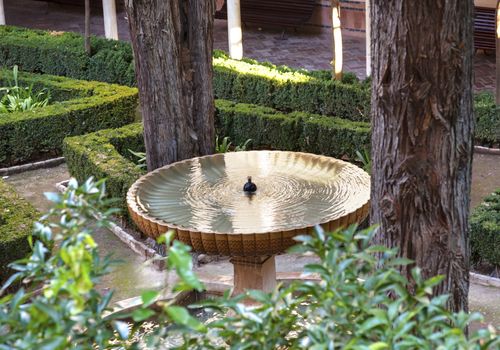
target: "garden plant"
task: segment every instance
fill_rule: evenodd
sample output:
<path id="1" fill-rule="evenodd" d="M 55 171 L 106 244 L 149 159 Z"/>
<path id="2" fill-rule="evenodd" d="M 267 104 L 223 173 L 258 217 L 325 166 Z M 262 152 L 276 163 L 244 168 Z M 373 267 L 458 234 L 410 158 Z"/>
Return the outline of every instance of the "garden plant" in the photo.
<path id="1" fill-rule="evenodd" d="M 433 296 L 433 288 L 443 280 L 440 275 L 424 281 L 418 267 L 412 267 L 410 281 L 402 276 L 398 269 L 413 262 L 398 257 L 395 249 L 372 245 L 372 240 L 377 231 L 373 228 L 358 231 L 355 226 L 329 233 L 318 228 L 312 236 L 297 236 L 298 245 L 292 251 L 303 253 L 315 253 L 320 262 L 305 266 L 306 273 L 317 273 L 321 280 L 317 282 L 297 281 L 288 286 L 279 285 L 274 292 L 249 291 L 244 295 L 232 298 L 227 292 L 222 298 L 210 299 L 188 308 L 175 304 L 175 300 L 159 300 L 160 292 L 146 290 L 141 296 L 142 304 L 133 311 L 111 311 L 111 292 L 101 295 L 95 287 L 112 266 L 108 258 L 102 258 L 92 236 L 95 228 L 106 226 L 110 215 L 115 212 L 106 198 L 104 182 L 90 179 L 80 186 L 72 179 L 65 194 L 46 194 L 55 206 L 34 226 L 31 256 L 13 263 L 12 267 L 18 272 L 4 285 L 3 290 L 14 281 L 23 281 L 23 286 L 17 292 L 0 296 L 0 349 L 155 349 L 161 346 L 182 349 L 372 349 L 499 349 L 500 339 L 491 327 L 467 334 L 469 323 L 482 319 L 479 314 L 454 313 L 447 310 L 447 295 Z M 179 292 L 202 291 L 204 287 L 193 271 L 188 247 L 174 240 L 170 232 L 160 240 L 169 247 L 166 259 L 168 270 L 177 272 L 179 280 L 171 289 Z M 204 323 L 192 316 L 192 311 L 200 308 L 210 309 L 214 316 Z M 252 308 L 241 302 L 244 297 L 257 302 Z M 155 324 L 145 332 L 143 327 L 146 323 Z"/>

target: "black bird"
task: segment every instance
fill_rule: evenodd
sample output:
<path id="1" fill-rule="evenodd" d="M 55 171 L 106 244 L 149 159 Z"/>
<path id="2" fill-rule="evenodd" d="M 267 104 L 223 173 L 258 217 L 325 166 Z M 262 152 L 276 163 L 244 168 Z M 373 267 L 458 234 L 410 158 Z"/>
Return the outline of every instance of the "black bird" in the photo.
<path id="1" fill-rule="evenodd" d="M 248 176 L 248 180 L 245 184 L 243 188 L 243 190 L 244 192 L 252 194 L 252 193 L 256 192 L 257 188 L 257 187 L 251 180 L 251 176 Z"/>

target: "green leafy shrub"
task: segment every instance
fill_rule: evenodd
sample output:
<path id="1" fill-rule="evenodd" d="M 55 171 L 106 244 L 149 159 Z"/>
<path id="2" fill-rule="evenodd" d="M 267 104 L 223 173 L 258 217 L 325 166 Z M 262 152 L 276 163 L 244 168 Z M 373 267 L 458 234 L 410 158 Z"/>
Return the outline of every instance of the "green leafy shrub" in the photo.
<path id="1" fill-rule="evenodd" d="M 300 111 L 343 118 L 358 121 L 370 121 L 370 78 L 360 82 L 353 73 L 345 73 L 342 82 L 332 80 L 330 71 L 311 71 L 275 65 L 246 58 L 239 61 L 230 59 L 228 55 L 222 51 L 214 50 L 214 91 L 217 98 L 242 103 L 252 103 L 277 109 L 285 112 Z M 132 50 L 129 43 L 125 42 L 92 37 L 92 52 L 90 56 L 85 53 L 82 36 L 78 34 L 34 30 L 10 26 L 0 26 L 0 66 L 12 66 L 18 64 L 24 71 L 61 75 L 79 79 L 95 80 L 131 86 L 135 84 L 135 76 Z M 475 102 L 476 128 L 476 142 L 488 145 L 500 144 L 500 113 L 497 109 L 491 94 L 477 94 Z"/>
<path id="2" fill-rule="evenodd" d="M 214 56 L 214 89 L 216 97 L 241 102 L 259 104 L 285 111 L 297 110 L 320 114 L 339 116 L 347 119 L 368 121 L 370 95 L 367 84 L 360 83 L 353 74 L 346 74 L 342 82 L 330 80 L 330 75 L 322 71 L 312 72 L 302 69 L 296 69 L 248 59 L 232 60 L 223 51 L 215 51 Z M 135 77 L 132 51 L 129 43 L 92 37 L 92 52 L 89 57 L 84 50 L 83 37 L 78 34 L 33 30 L 3 25 L 0 29 L 0 66 L 11 66 L 17 64 L 25 71 L 62 75 L 79 79 L 96 80 L 127 85 L 135 85 Z"/>
<path id="3" fill-rule="evenodd" d="M 75 33 L 34 30 L 10 26 L 1 26 L 0 31 L 0 66 L 8 66 L 19 65 L 20 69 L 24 71 L 65 76 L 77 79 L 96 80 L 123 85 L 133 85 L 135 81 L 132 50 L 130 44 L 126 42 L 93 37 L 91 39 L 92 52 L 90 56 L 85 53 L 83 36 Z"/>
<path id="4" fill-rule="evenodd" d="M 476 122 L 475 137 L 476 141 L 487 146 L 495 145 L 498 147 L 500 143 L 500 110 L 496 105 L 494 99 L 493 94 L 489 93 L 481 93 L 475 96 L 475 103 L 474 105 Z"/>
<path id="5" fill-rule="evenodd" d="M 28 239 L 35 221 L 38 217 L 37 211 L 25 200 L 18 195 L 13 188 L 0 179 L 0 284 L 10 275 L 11 271 L 7 266 L 11 262 L 24 257 L 31 251 Z"/>
<path id="6" fill-rule="evenodd" d="M 258 291 L 248 291 L 246 295 L 230 298 L 227 293 L 224 298 L 202 302 L 197 305 L 213 310 L 220 315 L 200 329 L 183 324 L 184 348 L 195 349 L 222 349 L 226 346 L 231 349 L 405 349 L 498 349 L 500 338 L 483 329 L 467 338 L 467 325 L 482 318 L 479 314 L 453 313 L 446 310 L 447 295 L 432 297 L 432 290 L 443 280 L 444 276 L 437 276 L 427 280 L 422 279 L 420 268 L 412 268 L 412 277 L 409 281 L 398 272 L 398 267 L 412 262 L 397 257 L 397 251 L 385 247 L 372 245 L 375 230 L 356 231 L 355 225 L 345 230 L 326 234 L 320 228 L 311 236 L 300 236 L 295 238 L 302 243 L 291 250 L 296 252 L 314 254 L 321 261 L 304 266 L 304 273 L 318 273 L 321 282 L 296 281 L 287 287 L 279 286 L 271 295 Z M 250 307 L 240 304 L 245 296 L 254 306 Z M 415 292 L 407 291 L 411 285 Z"/>
<path id="7" fill-rule="evenodd" d="M 19 111 L 30 111 L 36 108 L 45 107 L 49 101 L 49 95 L 47 91 L 40 91 L 36 93 L 33 90 L 33 85 L 26 87 L 19 86 L 18 75 L 18 68 L 16 64 L 13 69 L 13 82 L 10 83 L 8 87 L 0 87 L 0 93 L 4 93 L 0 101 L 0 113 L 5 113 Z"/>
<path id="8" fill-rule="evenodd" d="M 244 145 L 250 137 L 252 148 L 265 148 L 318 153 L 339 157 L 348 156 L 354 159 L 357 149 L 370 148 L 370 135 L 368 123 L 350 121 L 299 112 L 284 114 L 270 108 L 244 104 L 238 104 L 228 101 L 216 100 L 216 123 L 218 135 L 226 135 L 238 145 Z M 134 123 L 118 129 L 102 130 L 95 133 L 64 139 L 63 151 L 70 173 L 80 182 L 91 176 L 108 179 L 107 188 L 112 197 L 121 198 L 121 207 L 126 211 L 125 197 L 129 187 L 145 172 L 136 166 L 137 158 L 132 152 L 144 152 L 143 131 L 141 123 Z"/>
<path id="9" fill-rule="evenodd" d="M 470 233 L 471 249 L 471 255 L 473 263 L 486 262 L 500 269 L 500 188 L 489 196 L 485 198 L 484 202 L 478 207 L 473 210 L 470 221 L 471 229 Z"/>
<path id="10" fill-rule="evenodd" d="M 370 349 L 468 349 L 498 349 L 500 339 L 492 329 L 483 329 L 466 336 L 469 323 L 482 319 L 479 314 L 453 313 L 446 310 L 446 296 L 432 297 L 433 288 L 444 278 L 438 276 L 427 280 L 422 279 L 419 268 L 413 268 L 411 282 L 399 274 L 398 267 L 411 262 L 397 258 L 397 251 L 371 244 L 375 230 L 356 231 L 355 227 L 327 234 L 320 230 L 311 236 L 300 236 L 295 251 L 315 254 L 319 259 L 318 263 L 306 265 L 305 272 L 319 274 L 320 282 L 297 281 L 286 287 L 279 286 L 270 294 L 259 291 L 247 291 L 245 295 L 208 300 L 192 307 L 204 307 L 216 313 L 211 319 L 203 323 L 191 315 L 187 308 L 174 304 L 175 299 L 159 300 L 160 292 L 148 291 L 141 295 L 142 304 L 134 310 L 110 313 L 111 292 L 101 295 L 94 286 L 109 270 L 109 261 L 101 258 L 92 234 L 94 228 L 106 226 L 112 210 L 107 209 L 103 183 L 89 180 L 80 186 L 73 179 L 63 195 L 51 194 L 47 197 L 56 204 L 45 218 L 50 225 L 36 224 L 34 234 L 37 238 L 32 255 L 14 264 L 13 268 L 18 271 L 3 287 L 16 280 L 30 282 L 27 286 L 0 299 L 0 347 L 7 349 L 117 349 L 162 348 L 167 345 L 179 349 Z M 194 273 L 189 248 L 178 241 L 172 241 L 174 235 L 170 232 L 160 240 L 168 246 L 167 269 L 176 272 L 179 279 L 169 290 L 178 292 L 201 291 L 203 286 Z M 159 326 L 146 333 L 140 331 L 144 321 L 153 321 Z M 258 303 L 251 308 L 241 303 L 243 297 Z M 59 248 L 51 252 L 50 247 L 55 245 Z M 407 291 L 411 284 L 413 292 Z"/>
<path id="11" fill-rule="evenodd" d="M 347 79 L 341 82 L 330 79 L 332 75 L 325 75 L 320 72 L 310 72 L 306 70 L 278 67 L 268 63 L 263 63 L 247 59 L 239 61 L 230 59 L 225 53 L 217 51 L 214 58 L 214 91 L 217 98 L 230 100 L 242 103 L 248 103 L 271 107 L 285 112 L 294 111 L 299 111 L 339 117 L 355 121 L 369 121 L 370 97 L 369 86 L 360 83 L 350 75 L 346 75 Z"/>
<path id="12" fill-rule="evenodd" d="M 72 135 L 78 135 L 106 128 L 119 127 L 134 121 L 138 98 L 137 89 L 123 86 L 114 85 L 98 82 L 90 82 L 48 75 L 41 75 L 29 73 L 19 73 L 19 83 L 33 86 L 33 92 L 48 88 L 51 92 L 52 103 L 43 107 L 38 108 L 34 111 L 20 111 L 3 114 L 0 118 L 0 166 L 8 166 L 47 156 L 60 154 L 63 138 Z M 0 84 L 10 78 L 11 72 L 7 70 L 0 70 Z"/>

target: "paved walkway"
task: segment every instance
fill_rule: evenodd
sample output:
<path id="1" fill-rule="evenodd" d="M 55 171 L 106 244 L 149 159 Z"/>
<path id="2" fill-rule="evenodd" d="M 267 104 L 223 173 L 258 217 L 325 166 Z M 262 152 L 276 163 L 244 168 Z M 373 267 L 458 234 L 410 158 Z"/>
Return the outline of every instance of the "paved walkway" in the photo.
<path id="1" fill-rule="evenodd" d="M 258 60 L 269 61 L 275 64 L 282 64 L 309 69 L 329 69 L 329 63 L 331 59 L 331 39 L 328 33 L 320 34 L 312 34 L 302 33 L 291 30 L 285 34 L 283 40 L 281 31 L 274 30 L 259 30 L 259 28 L 243 28 L 244 55 Z M 26 0 L 5 1 L 6 20 L 8 24 L 43 29 L 84 32 L 84 12 L 82 7 L 55 4 L 42 1 Z M 365 40 L 362 38 L 344 35 L 343 43 L 345 71 L 355 72 L 360 78 L 365 78 Z M 478 52 L 474 57 L 475 90 L 494 90 L 495 84 L 495 55 L 486 55 L 482 52 Z M 216 20 L 214 34 L 215 48 L 227 50 L 227 35 L 226 22 L 222 20 Z M 92 34 L 104 35 L 103 17 L 99 10 L 93 10 L 91 25 Z M 124 40 L 129 40 L 128 26 L 125 12 L 120 12 L 118 16 L 119 20 L 119 37 Z"/>

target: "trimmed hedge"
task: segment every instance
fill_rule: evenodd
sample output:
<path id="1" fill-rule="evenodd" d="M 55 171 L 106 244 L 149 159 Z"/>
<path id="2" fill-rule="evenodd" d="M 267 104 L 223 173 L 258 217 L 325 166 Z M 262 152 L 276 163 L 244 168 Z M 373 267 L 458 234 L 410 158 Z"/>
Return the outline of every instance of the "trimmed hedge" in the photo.
<path id="1" fill-rule="evenodd" d="M 0 66 L 8 66 L 19 65 L 21 70 L 32 72 L 65 76 L 77 79 L 94 80 L 132 86 L 135 82 L 135 78 L 132 49 L 129 43 L 92 37 L 91 42 L 92 52 L 90 56 L 85 53 L 83 36 L 76 33 L 35 30 L 11 26 L 0 26 Z"/>
<path id="2" fill-rule="evenodd" d="M 233 144 L 241 144 L 249 138 L 253 139 L 250 147 L 260 149 L 264 148 L 321 153 L 326 155 L 338 157 L 354 157 L 356 150 L 370 147 L 370 132 L 368 123 L 350 121 L 311 114 L 295 112 L 290 114 L 285 114 L 267 107 L 236 103 L 223 100 L 216 100 L 216 118 L 217 134 L 230 137 Z M 63 151 L 70 173 L 80 182 L 91 176 L 98 178 L 107 178 L 107 191 L 110 196 L 121 200 L 121 208 L 126 209 L 125 195 L 133 182 L 145 172 L 137 168 L 133 162 L 134 156 L 127 150 L 144 151 L 141 123 L 134 123 L 118 129 L 102 130 L 91 134 L 64 139 Z"/>
<path id="3" fill-rule="evenodd" d="M 473 210 L 470 221 L 471 227 L 470 235 L 471 247 L 471 255 L 473 263 L 486 262 L 496 267 L 500 267 L 500 188 L 493 193 L 487 197 L 480 206 Z"/>
<path id="4" fill-rule="evenodd" d="M 263 105 L 283 111 L 300 111 L 338 117 L 355 121 L 370 121 L 370 92 L 368 83 L 360 83 L 353 74 L 347 74 L 342 82 L 332 80 L 329 72 L 300 70 L 286 67 L 280 67 L 267 63 L 261 63 L 252 59 L 233 60 L 221 51 L 216 51 L 214 55 L 214 90 L 216 98 L 232 100 L 236 102 Z"/>
<path id="5" fill-rule="evenodd" d="M 97 82 L 90 82 L 56 76 L 25 73 L 19 73 L 20 86 L 28 86 L 32 84 L 36 90 L 44 88 L 49 90 L 51 97 L 51 102 L 48 106 L 25 112 L 17 112 L 0 114 L 0 166 L 8 166 L 47 156 L 60 154 L 63 139 L 67 136 L 83 134 L 101 129 L 119 127 L 134 121 L 138 102 L 138 96 L 137 89 L 128 87 Z M 11 70 L 0 70 L 0 83 L 5 84 L 11 77 Z"/>
<path id="6" fill-rule="evenodd" d="M 359 82 L 355 75 L 346 73 L 343 82 L 331 81 L 329 71 L 309 71 L 302 69 L 296 69 L 264 63 L 249 59 L 233 60 L 221 51 L 214 51 L 214 90 L 217 98 L 232 100 L 238 102 L 259 104 L 285 111 L 297 110 L 326 115 L 332 115 L 353 120 L 369 120 L 369 108 L 370 96 L 368 84 Z M 16 64 L 25 71 L 62 75 L 79 79 L 95 80 L 128 85 L 135 85 L 133 54 L 129 43 L 92 37 L 92 52 L 89 57 L 84 50 L 83 37 L 78 34 L 33 30 L 9 26 L 0 26 L 0 66 L 12 66 Z"/>
<path id="7" fill-rule="evenodd" d="M 214 91 L 217 98 L 231 100 L 236 102 L 257 104 L 288 112 L 299 111 L 339 117 L 356 121 L 370 121 L 370 80 L 360 82 L 353 73 L 345 73 L 342 82 L 330 80 L 330 71 L 311 71 L 275 65 L 250 59 L 231 60 L 225 52 L 215 50 L 214 55 Z M 26 71 L 62 75 L 79 79 L 96 80 L 127 85 L 135 85 L 135 78 L 132 49 L 129 43 L 92 37 L 92 52 L 89 57 L 84 50 L 83 38 L 80 34 L 34 30 L 10 26 L 0 26 L 0 66 L 12 66 L 16 64 Z M 475 110 L 477 119 L 476 138 L 479 143 L 492 145 L 500 143 L 500 112 L 496 107 L 491 94 L 479 94 L 476 99 Z"/>
<path id="8" fill-rule="evenodd" d="M 0 179 L 0 285 L 8 278 L 11 272 L 7 265 L 12 262 L 26 256 L 31 250 L 27 238 L 31 233 L 34 222 L 39 218 L 39 213 L 34 209 L 32 205 L 18 195 L 12 187 L 8 185 Z"/>
<path id="9" fill-rule="evenodd" d="M 493 94 L 489 93 L 480 93 L 475 96 L 475 103 L 474 103 L 476 123 L 475 136 L 476 141 L 483 145 L 500 147 L 500 110 L 495 103 Z"/>

